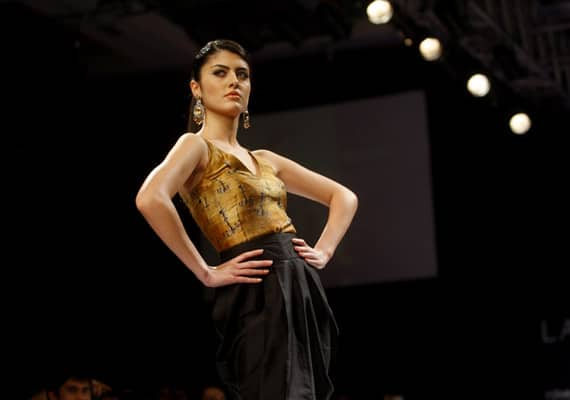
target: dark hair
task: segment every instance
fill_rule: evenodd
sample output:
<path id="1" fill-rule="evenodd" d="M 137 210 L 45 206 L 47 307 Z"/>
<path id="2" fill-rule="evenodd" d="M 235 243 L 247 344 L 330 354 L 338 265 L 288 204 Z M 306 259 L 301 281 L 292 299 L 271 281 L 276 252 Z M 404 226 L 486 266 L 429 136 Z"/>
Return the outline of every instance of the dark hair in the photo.
<path id="1" fill-rule="evenodd" d="M 68 367 L 56 368 L 56 371 L 52 371 L 49 375 L 48 381 L 46 385 L 46 390 L 52 392 L 57 393 L 67 380 L 72 380 L 80 382 L 88 382 L 90 386 L 93 378 L 93 374 L 87 368 L 74 366 L 72 367 Z"/>
<path id="2" fill-rule="evenodd" d="M 192 64 L 191 73 L 191 78 L 199 82 L 201 77 L 201 69 L 205 62 L 213 55 L 223 50 L 231 52 L 241 57 L 250 66 L 250 58 L 248 52 L 238 43 L 229 39 L 217 39 L 208 42 L 197 53 Z M 192 119 L 192 112 L 195 102 L 194 98 L 192 97 L 189 110 L 188 127 L 189 132 L 198 130 L 198 127 Z"/>
<path id="3" fill-rule="evenodd" d="M 199 50 L 194 59 L 191 72 L 191 78 L 197 81 L 200 81 L 200 70 L 209 57 L 221 51 L 225 50 L 233 53 L 241 57 L 249 66 L 250 62 L 249 53 L 238 43 L 232 40 L 226 39 L 217 39 L 209 42 Z"/>

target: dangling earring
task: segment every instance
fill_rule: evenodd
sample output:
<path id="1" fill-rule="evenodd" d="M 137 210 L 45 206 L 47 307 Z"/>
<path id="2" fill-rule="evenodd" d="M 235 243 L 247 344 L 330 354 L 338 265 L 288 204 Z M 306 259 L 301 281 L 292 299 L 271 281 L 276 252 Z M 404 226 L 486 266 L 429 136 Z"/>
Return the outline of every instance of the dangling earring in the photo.
<path id="1" fill-rule="evenodd" d="M 246 129 L 250 128 L 251 124 L 250 123 L 250 119 L 249 110 L 248 112 L 247 110 L 243 112 L 243 125 L 244 129 Z"/>
<path id="2" fill-rule="evenodd" d="M 205 109 L 201 101 L 201 98 L 197 98 L 195 104 L 193 108 L 193 121 L 199 126 L 203 124 L 205 116 Z"/>

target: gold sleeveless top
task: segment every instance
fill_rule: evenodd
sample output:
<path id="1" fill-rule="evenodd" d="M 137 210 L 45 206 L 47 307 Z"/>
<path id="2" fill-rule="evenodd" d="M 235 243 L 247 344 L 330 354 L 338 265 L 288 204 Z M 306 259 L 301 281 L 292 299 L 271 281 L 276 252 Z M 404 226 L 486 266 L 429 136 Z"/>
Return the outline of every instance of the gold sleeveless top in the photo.
<path id="1" fill-rule="evenodd" d="M 278 178 L 270 165 L 250 154 L 257 164 L 257 175 L 253 174 L 237 157 L 222 150 L 206 139 L 209 151 L 209 160 L 202 179 L 191 191 L 181 190 L 180 195 L 203 234 L 219 253 L 236 245 L 266 234 L 278 232 L 296 232 L 295 228 L 286 212 L 287 193 L 284 183 Z"/>

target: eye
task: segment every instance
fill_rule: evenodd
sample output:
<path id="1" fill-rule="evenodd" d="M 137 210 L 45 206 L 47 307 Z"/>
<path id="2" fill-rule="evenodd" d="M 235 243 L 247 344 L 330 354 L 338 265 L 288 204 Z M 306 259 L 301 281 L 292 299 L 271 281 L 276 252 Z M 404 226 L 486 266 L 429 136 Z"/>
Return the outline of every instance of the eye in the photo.
<path id="1" fill-rule="evenodd" d="M 239 79 L 244 80 L 248 79 L 249 78 L 249 74 L 248 72 L 244 70 L 241 70 L 236 73 Z"/>
<path id="2" fill-rule="evenodd" d="M 224 76 L 226 75 L 226 71 L 222 69 L 219 69 L 214 71 L 214 75 L 219 76 Z"/>

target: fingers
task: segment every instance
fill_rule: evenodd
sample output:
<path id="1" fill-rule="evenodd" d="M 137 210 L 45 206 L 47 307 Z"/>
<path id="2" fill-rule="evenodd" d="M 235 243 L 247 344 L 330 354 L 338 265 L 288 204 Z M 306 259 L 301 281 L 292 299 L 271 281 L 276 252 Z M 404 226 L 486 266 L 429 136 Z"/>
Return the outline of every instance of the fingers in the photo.
<path id="1" fill-rule="evenodd" d="M 307 260 L 312 259 L 317 259 L 319 258 L 319 254 L 313 251 L 301 251 L 297 253 L 303 258 Z"/>
<path id="2" fill-rule="evenodd" d="M 299 256 L 302 258 L 307 259 L 315 257 L 314 253 L 309 251 L 297 251 Z"/>
<path id="3" fill-rule="evenodd" d="M 304 239 L 298 238 L 293 238 L 292 241 L 296 244 L 302 245 L 305 246 L 307 245 Z"/>
<path id="4" fill-rule="evenodd" d="M 237 275 L 256 275 L 268 273 L 269 271 L 268 267 L 269 267 L 273 264 L 273 260 L 254 260 L 240 263 L 234 265 L 236 269 Z"/>
<path id="5" fill-rule="evenodd" d="M 247 269 L 265 267 L 271 266 L 273 264 L 273 260 L 251 260 L 253 261 L 248 261 L 237 264 L 238 267 L 241 268 Z"/>
<path id="6" fill-rule="evenodd" d="M 299 253 L 298 251 L 299 256 L 303 258 L 305 261 L 313 263 L 318 263 L 322 262 L 322 258 L 320 253 L 313 251 L 300 251 Z"/>
<path id="7" fill-rule="evenodd" d="M 242 253 L 235 257 L 234 258 L 235 261 L 240 262 L 247 259 L 258 256 L 262 254 L 264 250 L 262 249 L 254 249 L 256 250 L 245 251 L 247 252 Z"/>
<path id="8" fill-rule="evenodd" d="M 273 260 L 254 260 L 249 258 L 260 256 L 263 252 L 263 249 L 255 249 L 243 253 L 235 257 L 231 260 L 225 263 L 222 269 L 226 271 L 225 273 L 230 275 L 232 283 L 258 283 L 262 281 L 262 277 L 270 273 L 269 267 L 273 264 Z"/>
<path id="9" fill-rule="evenodd" d="M 232 260 L 235 265 L 235 267 L 241 269 L 240 274 L 250 272 L 258 273 L 260 268 L 268 267 L 273 264 L 273 260 L 248 260 L 249 258 L 261 255 L 263 253 L 263 249 L 257 249 L 255 250 L 247 251 L 237 256 Z"/>
<path id="10" fill-rule="evenodd" d="M 312 247 L 307 244 L 304 239 L 298 238 L 293 238 L 292 241 L 293 241 L 295 250 L 300 251 L 305 251 L 312 250 Z"/>
<path id="11" fill-rule="evenodd" d="M 271 271 L 268 269 L 241 269 L 240 271 L 239 269 L 237 276 L 254 276 L 252 277 L 266 275 Z"/>
<path id="12" fill-rule="evenodd" d="M 310 265 L 314 267 L 319 269 L 323 268 L 326 262 L 321 251 L 315 249 L 306 243 L 304 239 L 298 238 L 293 238 L 294 248 L 298 255 L 306 261 Z"/>
<path id="13" fill-rule="evenodd" d="M 309 257 L 313 254 L 314 254 L 314 249 L 307 244 L 304 239 L 298 238 L 293 238 L 292 240 L 295 245 L 294 248 L 300 256 L 304 258 Z"/>
<path id="14" fill-rule="evenodd" d="M 241 264 L 236 264 L 234 270 L 229 272 L 233 275 L 232 278 L 233 283 L 259 283 L 263 281 L 263 277 L 269 274 L 270 270 L 266 269 L 258 268 L 269 262 L 270 265 L 273 262 L 270 260 L 259 262 L 260 263 L 265 263 L 263 264 L 256 265 L 257 268 L 244 268 Z"/>
<path id="15" fill-rule="evenodd" d="M 236 277 L 235 282 L 236 283 L 252 283 L 250 284 L 259 283 L 263 281 L 263 279 L 262 278 L 252 277 L 238 276 L 240 277 Z"/>
<path id="16" fill-rule="evenodd" d="M 269 267 L 273 264 L 273 260 L 261 260 L 257 261 L 252 261 L 241 263 L 235 263 L 229 264 L 230 270 L 233 274 L 237 276 L 250 275 L 264 275 L 269 273 Z"/>

